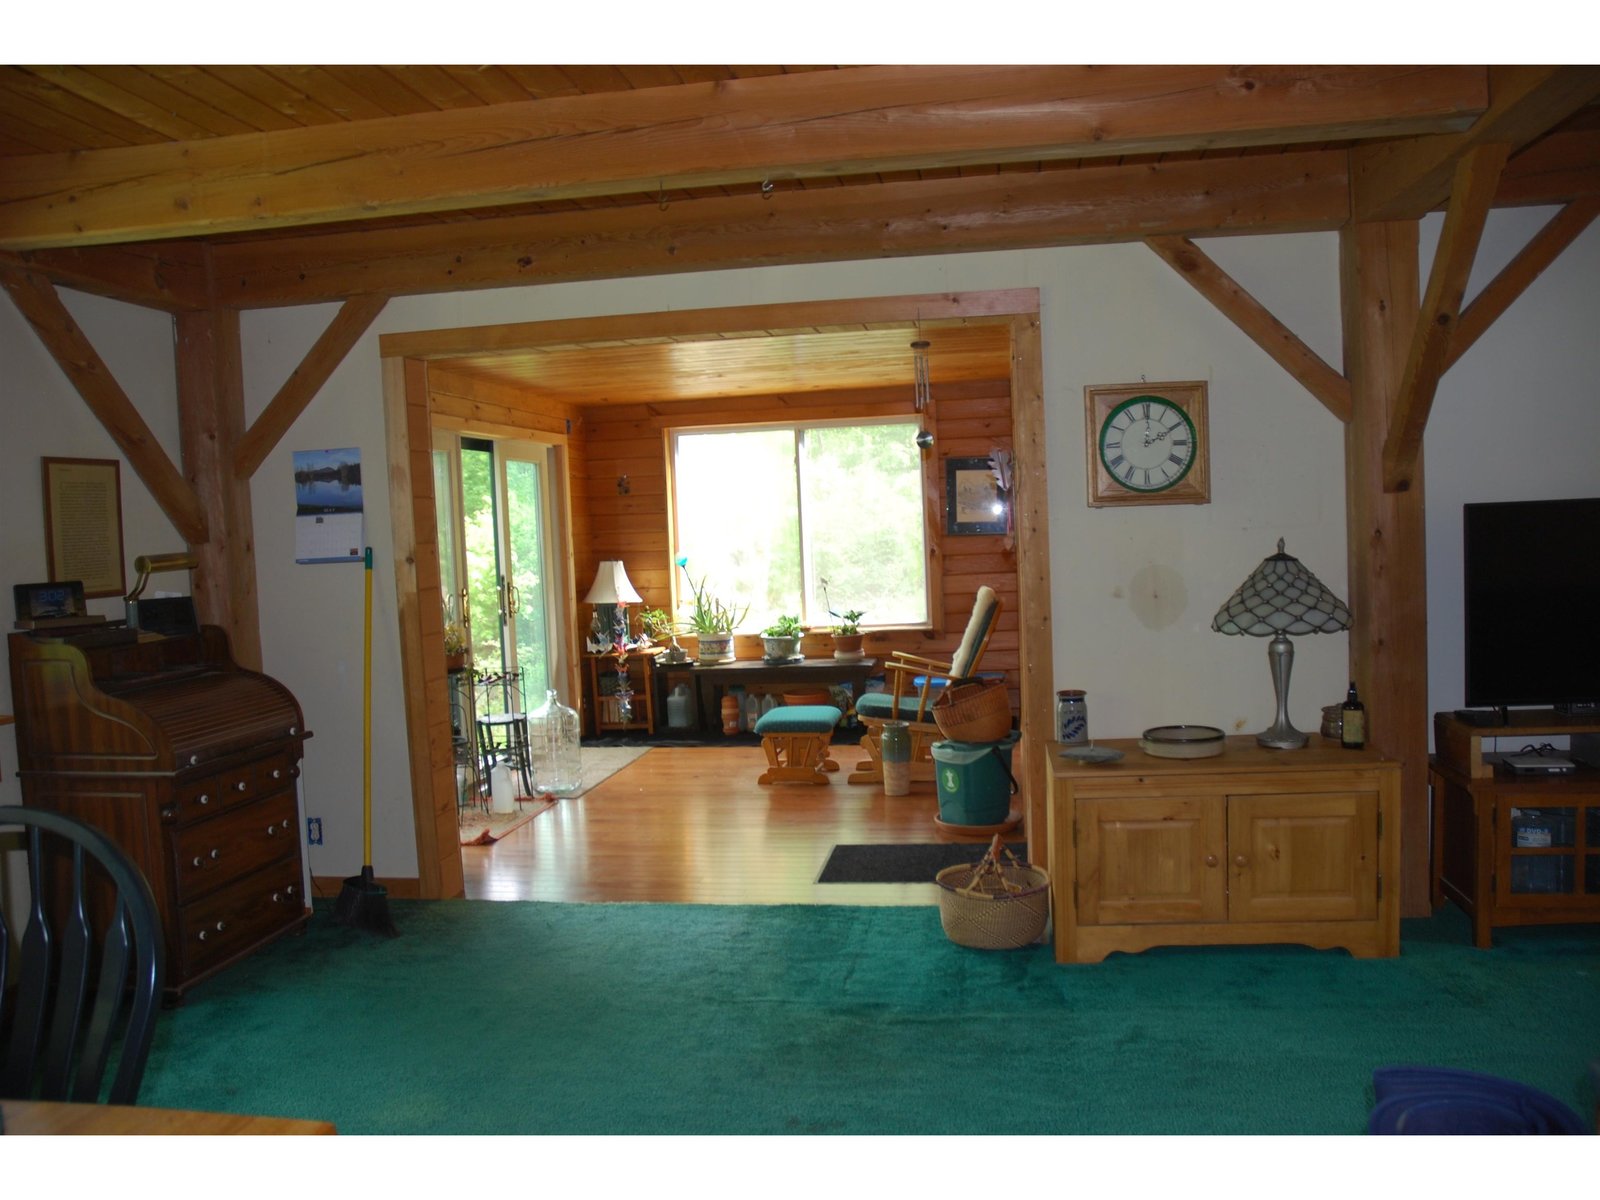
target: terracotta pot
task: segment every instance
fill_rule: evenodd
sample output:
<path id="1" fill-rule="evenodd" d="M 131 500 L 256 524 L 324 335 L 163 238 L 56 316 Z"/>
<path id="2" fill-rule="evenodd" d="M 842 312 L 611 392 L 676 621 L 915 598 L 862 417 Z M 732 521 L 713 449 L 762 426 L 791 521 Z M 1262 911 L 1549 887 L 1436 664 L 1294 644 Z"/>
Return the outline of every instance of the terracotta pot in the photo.
<path id="1" fill-rule="evenodd" d="M 841 661 L 857 661 L 864 657 L 863 645 L 865 635 L 860 633 L 851 635 L 834 634 L 834 659 Z"/>
<path id="2" fill-rule="evenodd" d="M 466 655 L 464 652 L 457 654 L 446 654 L 446 660 L 447 672 L 455 672 L 465 669 L 466 663 Z"/>

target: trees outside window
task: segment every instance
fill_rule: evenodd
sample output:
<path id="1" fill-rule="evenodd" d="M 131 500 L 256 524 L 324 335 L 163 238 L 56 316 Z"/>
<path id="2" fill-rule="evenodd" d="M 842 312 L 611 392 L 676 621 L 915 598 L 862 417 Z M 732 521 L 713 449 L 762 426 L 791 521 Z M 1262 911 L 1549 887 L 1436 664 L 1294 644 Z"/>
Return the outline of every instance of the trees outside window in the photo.
<path id="1" fill-rule="evenodd" d="M 689 575 L 721 599 L 750 607 L 740 631 L 759 631 L 781 615 L 799 613 L 803 624 L 819 628 L 833 624 L 823 586 L 837 611 L 860 609 L 865 627 L 921 624 L 928 620 L 927 563 L 922 476 L 916 423 L 893 420 L 833 425 L 775 426 L 740 430 L 679 432 L 673 438 L 677 548 Z M 684 579 L 677 579 L 680 600 L 688 594 Z"/>

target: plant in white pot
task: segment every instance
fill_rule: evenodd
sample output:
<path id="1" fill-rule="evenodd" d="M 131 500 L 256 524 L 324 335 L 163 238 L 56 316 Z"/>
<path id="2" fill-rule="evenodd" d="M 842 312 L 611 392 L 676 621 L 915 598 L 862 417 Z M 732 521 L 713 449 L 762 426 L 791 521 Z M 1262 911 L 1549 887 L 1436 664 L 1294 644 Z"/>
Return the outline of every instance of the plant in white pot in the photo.
<path id="1" fill-rule="evenodd" d="M 686 622 L 689 630 L 696 634 L 698 641 L 698 659 L 702 662 L 726 661 L 733 658 L 733 635 L 735 629 L 748 610 L 748 606 L 737 609 L 711 596 L 706 592 L 704 578 L 697 585 L 691 578 L 690 582 L 695 602 Z"/>
<path id="2" fill-rule="evenodd" d="M 786 663 L 795 657 L 797 644 L 805 631 L 797 616 L 782 615 L 762 632 L 765 657 L 770 664 Z"/>

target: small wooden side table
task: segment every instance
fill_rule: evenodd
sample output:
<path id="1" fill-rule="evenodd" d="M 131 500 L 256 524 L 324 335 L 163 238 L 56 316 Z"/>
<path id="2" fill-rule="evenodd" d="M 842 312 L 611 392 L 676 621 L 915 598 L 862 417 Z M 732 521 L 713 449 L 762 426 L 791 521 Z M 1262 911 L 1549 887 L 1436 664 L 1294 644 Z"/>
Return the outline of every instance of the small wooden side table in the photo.
<path id="1" fill-rule="evenodd" d="M 656 724 L 655 703 L 655 678 L 656 660 L 664 648 L 652 647 L 628 651 L 626 656 L 628 673 L 633 693 L 633 719 L 625 722 L 617 719 L 615 694 L 602 694 L 600 684 L 604 673 L 616 674 L 617 656 L 611 652 L 585 655 L 589 663 L 591 710 L 593 726 L 597 734 L 605 731 L 642 730 L 653 736 Z"/>

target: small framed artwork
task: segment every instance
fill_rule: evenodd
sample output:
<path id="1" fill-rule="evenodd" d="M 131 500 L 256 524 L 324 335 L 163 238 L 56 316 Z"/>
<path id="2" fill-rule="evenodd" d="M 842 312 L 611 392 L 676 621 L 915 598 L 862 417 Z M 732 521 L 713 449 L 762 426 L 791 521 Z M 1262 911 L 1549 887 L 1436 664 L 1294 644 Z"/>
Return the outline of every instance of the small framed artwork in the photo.
<path id="1" fill-rule="evenodd" d="M 120 461 L 47 457 L 42 459 L 48 576 L 51 581 L 80 580 L 86 597 L 121 596 L 126 592 L 120 490 Z"/>
<path id="2" fill-rule="evenodd" d="M 1009 500 L 1001 491 L 989 459 L 981 457 L 946 459 L 946 494 L 947 510 L 946 533 L 951 535 L 1004 534 L 1007 528 L 1006 509 Z"/>
<path id="3" fill-rule="evenodd" d="M 1088 500 L 1089 506 L 1180 504 L 1209 504 L 1207 385 L 1202 381 L 1086 386 L 1085 401 Z"/>

